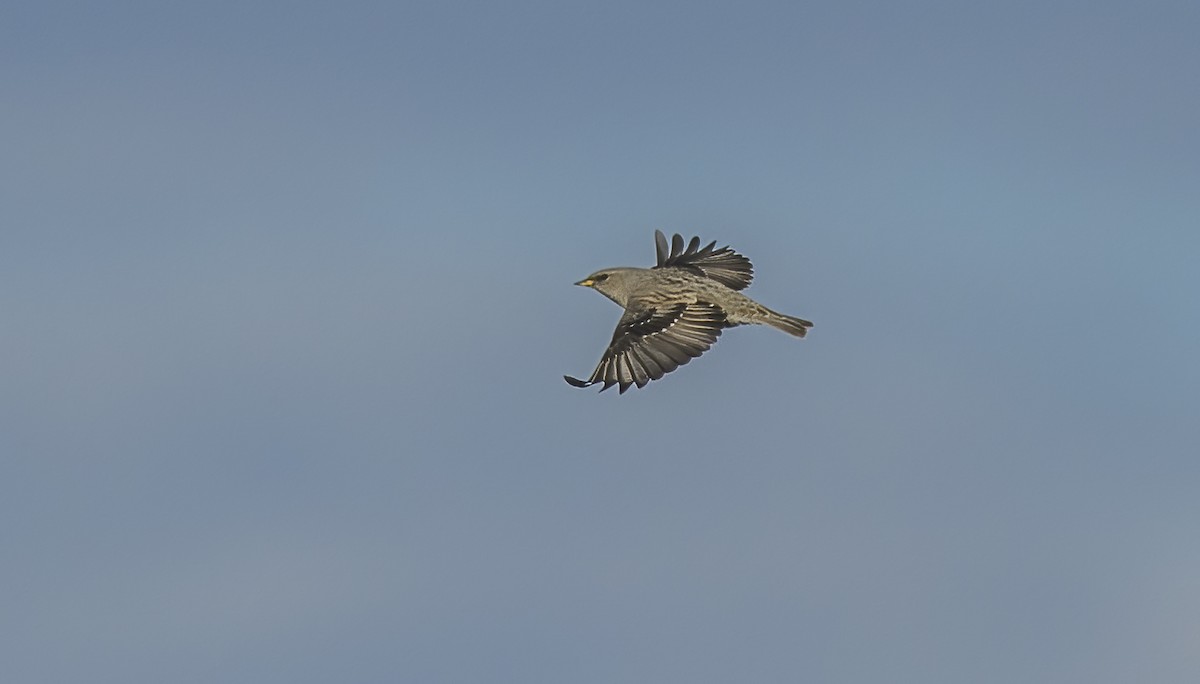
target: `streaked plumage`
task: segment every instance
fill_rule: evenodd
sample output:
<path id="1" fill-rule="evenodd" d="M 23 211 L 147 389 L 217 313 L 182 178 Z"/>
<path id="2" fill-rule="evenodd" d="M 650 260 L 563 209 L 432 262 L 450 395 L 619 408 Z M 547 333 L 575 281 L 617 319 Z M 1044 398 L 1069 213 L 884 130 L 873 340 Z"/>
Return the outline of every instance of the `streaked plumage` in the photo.
<path id="1" fill-rule="evenodd" d="M 804 337 L 811 322 L 772 311 L 740 293 L 753 279 L 753 267 L 748 259 L 727 247 L 715 248 L 715 241 L 701 249 L 699 237 L 693 237 L 686 247 L 681 235 L 675 233 L 669 247 L 664 233 L 655 231 L 657 263 L 653 268 L 614 268 L 598 271 L 576 284 L 594 288 L 625 309 L 606 352 L 588 380 L 564 376 L 568 383 L 581 388 L 603 382 L 602 391 L 617 384 L 620 394 L 635 385 L 640 388 L 706 352 L 726 328 L 744 324 L 768 324 L 798 337 Z"/>

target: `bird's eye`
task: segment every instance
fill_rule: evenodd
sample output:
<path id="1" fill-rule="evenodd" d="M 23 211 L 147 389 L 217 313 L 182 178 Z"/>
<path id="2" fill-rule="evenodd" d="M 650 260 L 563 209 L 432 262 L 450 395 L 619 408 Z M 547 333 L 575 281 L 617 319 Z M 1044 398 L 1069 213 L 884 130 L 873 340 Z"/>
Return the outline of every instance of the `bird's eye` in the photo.
<path id="1" fill-rule="evenodd" d="M 593 279 L 594 282 L 602 282 L 606 280 L 609 276 L 606 274 L 602 274 L 595 276 Z"/>

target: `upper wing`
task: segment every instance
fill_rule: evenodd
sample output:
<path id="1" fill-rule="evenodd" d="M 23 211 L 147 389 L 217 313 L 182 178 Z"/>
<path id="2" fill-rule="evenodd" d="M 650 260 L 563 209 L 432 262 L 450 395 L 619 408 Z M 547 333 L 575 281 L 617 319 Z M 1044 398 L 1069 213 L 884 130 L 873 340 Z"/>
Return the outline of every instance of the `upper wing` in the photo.
<path id="1" fill-rule="evenodd" d="M 690 304 L 682 303 L 661 309 L 651 309 L 639 312 L 626 311 L 618 323 L 611 342 L 598 365 L 587 381 L 564 375 L 568 383 L 583 388 L 603 381 L 602 391 L 619 384 L 621 394 L 634 384 L 641 388 L 651 380 L 656 380 L 707 351 L 729 324 L 722 309 L 706 302 L 695 302 Z"/>
<path id="2" fill-rule="evenodd" d="M 753 277 L 752 263 L 745 257 L 726 247 L 715 249 L 715 241 L 700 250 L 700 237 L 692 237 L 685 251 L 683 237 L 674 233 L 669 251 L 665 235 L 659 229 L 655 233 L 657 260 L 655 268 L 674 267 L 686 268 L 717 281 L 735 290 L 741 290 L 749 285 Z"/>

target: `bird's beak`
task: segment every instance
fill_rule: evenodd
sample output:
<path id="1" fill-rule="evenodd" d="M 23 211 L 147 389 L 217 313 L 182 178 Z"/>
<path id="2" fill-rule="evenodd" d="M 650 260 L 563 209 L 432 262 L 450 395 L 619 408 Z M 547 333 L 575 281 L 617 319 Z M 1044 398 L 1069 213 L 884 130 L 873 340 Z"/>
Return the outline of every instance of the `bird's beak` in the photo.
<path id="1" fill-rule="evenodd" d="M 588 278 L 575 283 L 575 285 L 579 286 L 590 287 L 594 285 L 594 280 Z"/>

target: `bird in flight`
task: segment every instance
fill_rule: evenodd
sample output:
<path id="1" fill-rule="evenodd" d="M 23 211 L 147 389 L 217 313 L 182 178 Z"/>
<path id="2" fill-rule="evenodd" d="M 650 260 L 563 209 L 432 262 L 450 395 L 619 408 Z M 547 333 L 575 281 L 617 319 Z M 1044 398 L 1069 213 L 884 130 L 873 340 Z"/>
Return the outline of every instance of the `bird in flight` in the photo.
<path id="1" fill-rule="evenodd" d="M 683 236 L 674 234 L 669 248 L 665 234 L 655 230 L 657 264 L 651 268 L 618 267 L 597 271 L 575 284 L 594 289 L 624 308 L 611 341 L 597 367 L 587 380 L 563 376 L 569 384 L 580 388 L 602 383 L 601 392 L 617 384 L 622 394 L 632 386 L 642 387 L 698 357 L 712 346 L 725 328 L 746 324 L 767 324 L 802 339 L 813 325 L 810 321 L 778 313 L 754 301 L 740 292 L 749 285 L 753 277 L 752 263 L 746 258 L 727 247 L 717 249 L 715 241 L 700 249 L 700 237 L 693 237 L 685 248 Z"/>

